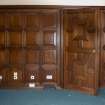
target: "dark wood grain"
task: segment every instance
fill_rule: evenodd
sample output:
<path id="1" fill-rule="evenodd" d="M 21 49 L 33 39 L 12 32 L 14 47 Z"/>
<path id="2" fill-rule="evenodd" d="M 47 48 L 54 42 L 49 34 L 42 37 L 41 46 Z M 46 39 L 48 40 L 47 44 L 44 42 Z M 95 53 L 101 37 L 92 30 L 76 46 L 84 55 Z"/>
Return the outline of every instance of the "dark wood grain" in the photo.
<path id="1" fill-rule="evenodd" d="M 25 87 L 28 86 L 28 83 L 35 83 L 37 87 L 38 86 L 43 87 L 45 84 L 50 85 L 55 84 L 59 86 L 60 84 L 60 70 L 60 66 L 59 62 L 60 54 L 59 45 L 60 47 L 60 41 L 58 42 L 60 38 L 60 34 L 58 34 L 58 30 L 60 29 L 58 25 L 59 15 L 59 10 L 55 9 L 31 9 L 22 10 L 18 9 L 14 10 L 13 9 L 9 10 L 8 9 L 2 14 L 3 10 L 0 10 L 0 29 L 1 27 L 0 34 L 0 67 L 9 69 L 5 74 L 5 76 L 1 69 L 1 75 L 3 76 L 3 80 L 0 80 L 1 81 L 5 80 L 4 78 L 8 77 L 7 78 L 5 82 L 4 81 L 6 87 L 17 87 L 21 86 Z M 17 78 L 18 79 L 14 80 L 14 75 L 17 74 Z M 32 76 L 35 79 L 31 79 Z M 47 78 L 50 76 L 52 78 Z"/>
<path id="2" fill-rule="evenodd" d="M 29 6 L 8 6 L 0 6 L 0 79 L 0 88 L 15 88 L 28 87 L 30 83 L 35 83 L 36 87 L 42 87 L 52 85 L 58 87 L 70 89 L 74 89 L 87 92 L 91 94 L 96 94 L 98 89 L 98 88 L 105 87 L 105 75 L 104 77 L 105 72 L 104 68 L 105 64 L 104 62 L 105 54 L 104 55 L 105 47 L 104 35 L 105 31 L 105 6 L 56 6 L 58 5 L 52 6 L 43 5 L 39 6 L 37 5 Z M 14 80 L 14 73 L 18 74 L 18 78 Z"/>
<path id="3" fill-rule="evenodd" d="M 98 54 L 97 56 L 97 22 L 96 17 L 97 15 L 95 9 L 78 9 L 76 10 L 64 10 L 64 31 L 64 84 L 65 88 L 77 88 L 82 90 L 87 91 L 93 94 L 95 94 L 97 90 L 96 81 L 97 83 L 96 78 L 98 69 L 97 62 L 98 62 L 96 58 L 97 58 Z M 96 30 L 94 31 L 88 31 L 91 26 Z"/>

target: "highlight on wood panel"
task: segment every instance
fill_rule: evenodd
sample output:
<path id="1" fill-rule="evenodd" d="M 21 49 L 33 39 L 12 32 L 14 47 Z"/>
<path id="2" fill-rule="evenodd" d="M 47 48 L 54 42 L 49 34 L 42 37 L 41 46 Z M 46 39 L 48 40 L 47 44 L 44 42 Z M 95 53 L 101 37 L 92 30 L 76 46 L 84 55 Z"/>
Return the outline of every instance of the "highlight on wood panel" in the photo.
<path id="1" fill-rule="evenodd" d="M 44 33 L 43 31 L 44 37 L 43 41 L 44 45 L 46 45 L 50 47 L 51 45 L 52 47 L 56 46 L 56 31 L 45 31 Z"/>
<path id="2" fill-rule="evenodd" d="M 105 49 L 105 12 L 104 8 L 96 7 L 68 7 L 61 8 L 63 7 L 57 7 L 59 8 L 53 7 L 55 8 L 24 8 L 4 9 L 0 8 L 0 88 L 16 88 L 27 87 L 32 88 L 55 87 L 59 87 L 67 89 L 74 89 L 87 92 L 91 94 L 96 94 L 98 88 L 105 86 L 105 53 L 104 55 Z"/>

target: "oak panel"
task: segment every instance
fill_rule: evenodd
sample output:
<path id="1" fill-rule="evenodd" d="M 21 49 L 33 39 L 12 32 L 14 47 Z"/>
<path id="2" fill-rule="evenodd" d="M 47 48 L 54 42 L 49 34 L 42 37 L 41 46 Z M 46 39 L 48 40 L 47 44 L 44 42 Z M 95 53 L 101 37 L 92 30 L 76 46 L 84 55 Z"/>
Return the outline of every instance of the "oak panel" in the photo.
<path id="1" fill-rule="evenodd" d="M 97 62 L 98 64 L 97 57 L 98 57 L 97 48 L 98 43 L 97 36 L 97 23 L 96 13 L 94 9 L 80 9 L 77 10 L 65 10 L 64 13 L 64 21 L 63 19 L 64 25 L 64 50 L 65 48 L 64 55 L 64 84 L 65 88 L 74 88 L 83 90 L 87 91 L 93 94 L 94 93 L 96 92 L 98 86 L 97 83 L 98 83 L 96 78 L 97 78 L 98 69 Z"/>

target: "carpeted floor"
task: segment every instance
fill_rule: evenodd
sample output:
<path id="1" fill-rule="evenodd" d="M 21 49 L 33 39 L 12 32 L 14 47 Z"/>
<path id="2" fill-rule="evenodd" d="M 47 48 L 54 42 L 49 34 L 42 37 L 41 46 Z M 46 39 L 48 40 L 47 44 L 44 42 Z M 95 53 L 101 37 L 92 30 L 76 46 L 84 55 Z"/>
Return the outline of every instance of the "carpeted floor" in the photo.
<path id="1" fill-rule="evenodd" d="M 105 89 L 101 89 L 98 96 L 90 96 L 90 95 L 75 91 L 65 90 L 58 90 L 50 89 L 46 90 L 48 89 L 43 90 L 27 89 L 22 89 L 20 90 L 0 90 L 0 105 L 105 105 Z"/>

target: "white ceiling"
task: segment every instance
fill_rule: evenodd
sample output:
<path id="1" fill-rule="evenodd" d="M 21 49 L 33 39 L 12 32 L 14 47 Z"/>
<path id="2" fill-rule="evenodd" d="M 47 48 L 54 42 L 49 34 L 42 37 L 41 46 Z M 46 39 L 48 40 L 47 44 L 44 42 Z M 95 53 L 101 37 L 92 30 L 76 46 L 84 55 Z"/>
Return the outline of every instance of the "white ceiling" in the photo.
<path id="1" fill-rule="evenodd" d="M 81 5 L 85 6 L 83 5 L 88 6 L 105 6 L 105 0 L 0 0 L 0 5 L 76 5 L 74 6 L 79 5 L 80 5 L 83 6 Z"/>

